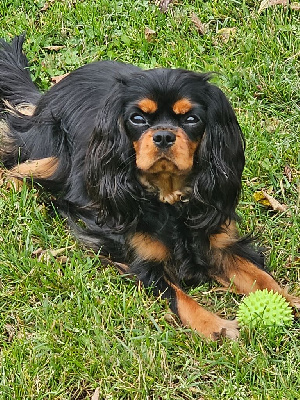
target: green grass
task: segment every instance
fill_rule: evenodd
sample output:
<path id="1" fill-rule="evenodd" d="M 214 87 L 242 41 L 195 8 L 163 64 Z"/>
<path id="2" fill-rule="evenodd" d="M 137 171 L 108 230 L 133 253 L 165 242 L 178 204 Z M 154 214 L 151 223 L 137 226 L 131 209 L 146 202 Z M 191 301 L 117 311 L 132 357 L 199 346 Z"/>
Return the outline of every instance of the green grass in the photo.
<path id="1" fill-rule="evenodd" d="M 264 333 L 242 331 L 240 342 L 208 343 L 189 330 L 181 328 L 176 320 L 169 322 L 167 305 L 140 290 L 134 283 L 118 275 L 112 267 L 102 267 L 97 256 L 75 243 L 64 222 L 49 204 L 45 205 L 34 189 L 24 187 L 20 193 L 2 188 L 0 200 L 0 329 L 1 373 L 0 399 L 49 399 L 72 400 L 91 399 L 96 388 L 100 387 L 100 399 L 219 399 L 292 400 L 299 399 L 300 339 L 299 321 L 276 338 Z M 275 5 L 258 15 L 259 1 L 224 1 L 176 0 L 165 15 L 160 12 L 153 1 L 140 0 L 56 1 L 2 0 L 0 4 L 0 36 L 8 39 L 24 31 L 27 35 L 25 50 L 30 60 L 33 78 L 42 89 L 49 87 L 51 78 L 98 59 L 113 59 L 132 63 L 146 68 L 160 66 L 219 72 L 214 80 L 226 93 L 235 108 L 247 141 L 247 162 L 244 174 L 244 190 L 239 210 L 243 219 L 242 232 L 256 231 L 259 243 L 267 248 L 269 266 L 276 279 L 299 294 L 300 176 L 299 106 L 300 102 L 299 58 L 300 54 L 300 12 Z M 192 292 L 208 308 L 227 318 L 235 316 L 240 296 L 210 290 L 212 286 L 207 284 Z M 289 207 L 289 213 L 275 213 L 254 202 L 253 192 L 267 188 L 275 198 Z M 38 249 L 64 249 L 59 256 L 37 257 L 32 253 Z M 206 26 L 206 34 L 200 35 L 190 19 L 194 11 Z M 227 42 L 219 31 L 223 28 L 237 28 Z M 157 35 L 149 42 L 144 37 L 145 26 L 155 30 Z M 286 165 L 291 170 L 290 178 L 285 172 Z M 55 51 L 50 47 L 54 46 L 64 46 Z"/>

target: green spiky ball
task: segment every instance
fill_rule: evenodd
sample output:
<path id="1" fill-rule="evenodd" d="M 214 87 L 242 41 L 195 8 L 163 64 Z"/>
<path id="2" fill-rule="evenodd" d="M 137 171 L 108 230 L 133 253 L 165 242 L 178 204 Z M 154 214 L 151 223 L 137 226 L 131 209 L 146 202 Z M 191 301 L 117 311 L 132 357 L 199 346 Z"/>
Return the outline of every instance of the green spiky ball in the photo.
<path id="1" fill-rule="evenodd" d="M 278 293 L 265 289 L 263 290 L 258 290 L 248 295 L 241 303 L 237 315 L 237 320 L 241 326 L 256 327 L 291 326 L 293 320 L 292 309 L 284 297 Z"/>

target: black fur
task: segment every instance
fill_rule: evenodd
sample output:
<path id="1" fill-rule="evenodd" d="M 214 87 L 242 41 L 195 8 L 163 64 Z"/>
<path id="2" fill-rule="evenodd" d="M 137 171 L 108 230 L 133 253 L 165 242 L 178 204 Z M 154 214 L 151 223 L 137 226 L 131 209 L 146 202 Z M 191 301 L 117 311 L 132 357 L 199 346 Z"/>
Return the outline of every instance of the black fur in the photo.
<path id="1" fill-rule="evenodd" d="M 39 93 L 30 79 L 27 60 L 22 52 L 23 36 L 14 39 L 10 45 L 1 40 L 0 61 L 0 77 L 1 117 L 9 127 L 9 140 L 3 139 L 1 156 L 4 167 L 9 168 L 25 161 L 54 156 L 59 160 L 57 171 L 48 179 L 35 179 L 55 196 L 61 213 L 68 217 L 70 224 L 82 242 L 111 256 L 113 260 L 129 264 L 130 271 L 147 286 L 153 286 L 156 293 L 162 293 L 171 300 L 174 293 L 168 281 L 191 286 L 219 272 L 222 268 L 213 258 L 210 247 L 209 237 L 222 231 L 224 224 L 237 219 L 235 210 L 241 190 L 241 177 L 244 165 L 244 140 L 234 112 L 222 91 L 208 82 L 209 75 L 180 70 L 158 69 L 144 71 L 131 65 L 108 61 L 96 62 L 82 67 L 70 74 L 44 94 Z M 140 182 L 137 175 L 136 158 L 132 142 L 138 140 L 137 131 L 131 130 L 128 124 L 129 114 L 135 102 L 145 97 L 152 98 L 163 105 L 164 113 L 169 103 L 184 97 L 199 105 L 200 122 L 198 130 L 187 128 L 186 132 L 191 141 L 198 139 L 201 143 L 195 153 L 193 167 L 189 177 L 191 191 L 188 201 L 166 204 L 159 201 L 157 194 L 148 191 Z M 170 251 L 170 259 L 166 262 L 152 261 L 141 259 L 130 246 L 130 238 L 136 232 L 146 233 L 165 244 Z M 225 251 L 233 256 L 244 257 L 261 267 L 263 263 L 246 241 L 241 240 Z M 33 116 L 7 111 L 6 101 L 15 107 L 25 102 L 36 106 Z M 174 116 L 167 124 L 179 125 L 179 117 Z"/>

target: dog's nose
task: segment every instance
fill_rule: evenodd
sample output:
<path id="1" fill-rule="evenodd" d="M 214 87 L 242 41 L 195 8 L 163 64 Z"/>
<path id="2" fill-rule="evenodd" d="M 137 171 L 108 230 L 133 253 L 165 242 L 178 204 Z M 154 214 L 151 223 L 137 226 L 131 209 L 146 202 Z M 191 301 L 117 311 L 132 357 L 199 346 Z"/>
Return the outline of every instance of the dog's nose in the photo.
<path id="1" fill-rule="evenodd" d="M 176 140 L 176 136 L 170 131 L 165 130 L 167 131 L 161 130 L 163 131 L 157 131 L 153 136 L 153 140 L 156 146 L 161 149 L 165 149 L 170 147 L 174 144 Z"/>

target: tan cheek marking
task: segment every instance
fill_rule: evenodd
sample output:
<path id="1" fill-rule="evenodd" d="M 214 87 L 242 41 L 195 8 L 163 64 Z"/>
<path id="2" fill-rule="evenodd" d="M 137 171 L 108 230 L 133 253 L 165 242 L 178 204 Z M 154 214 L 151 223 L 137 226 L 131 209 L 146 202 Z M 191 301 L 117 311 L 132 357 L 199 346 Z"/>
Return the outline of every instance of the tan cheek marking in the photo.
<path id="1" fill-rule="evenodd" d="M 20 164 L 8 171 L 8 174 L 13 176 L 22 178 L 23 177 L 30 177 L 40 179 L 46 179 L 52 176 L 56 170 L 58 165 L 58 160 L 55 156 L 42 159 L 38 160 L 29 160 L 21 164 Z"/>
<path id="2" fill-rule="evenodd" d="M 189 99 L 185 98 L 178 100 L 173 106 L 173 110 L 175 114 L 185 114 L 191 110 L 192 108 L 192 104 Z"/>
<path id="3" fill-rule="evenodd" d="M 175 144 L 171 148 L 172 158 L 177 166 L 181 170 L 189 170 L 192 168 L 194 160 L 194 154 L 199 145 L 198 141 L 194 142 L 190 140 L 187 136 L 182 130 L 178 130 L 176 136 L 176 140 Z"/>
<path id="4" fill-rule="evenodd" d="M 153 133 L 154 132 L 150 131 L 146 133 L 137 141 L 133 142 L 134 150 L 135 148 L 136 158 L 136 163 L 138 168 L 144 170 L 146 170 L 151 167 L 156 158 L 158 153 L 158 149 L 156 147 L 153 142 L 153 136 L 152 138 Z"/>
<path id="5" fill-rule="evenodd" d="M 165 245 L 158 240 L 153 238 L 149 235 L 144 233 L 137 233 L 130 239 L 130 244 L 134 249 L 138 255 L 142 258 L 146 260 L 162 261 L 166 260 L 169 256 L 169 251 Z"/>
<path id="6" fill-rule="evenodd" d="M 138 106 L 143 112 L 152 114 L 153 113 L 157 111 L 158 107 L 157 103 L 151 99 L 145 98 L 141 100 L 140 100 L 138 104 Z"/>

